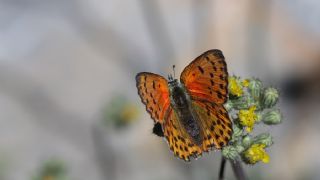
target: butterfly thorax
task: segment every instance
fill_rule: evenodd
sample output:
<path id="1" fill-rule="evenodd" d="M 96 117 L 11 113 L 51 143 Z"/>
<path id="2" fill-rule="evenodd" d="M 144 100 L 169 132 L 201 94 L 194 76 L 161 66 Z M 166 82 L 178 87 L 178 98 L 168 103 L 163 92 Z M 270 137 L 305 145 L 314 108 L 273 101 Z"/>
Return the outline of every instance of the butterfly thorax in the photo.
<path id="1" fill-rule="evenodd" d="M 196 120 L 196 113 L 194 113 L 192 109 L 190 96 L 188 94 L 185 88 L 181 83 L 176 80 L 178 79 L 174 79 L 168 83 L 170 95 L 170 101 L 173 108 L 178 117 L 179 121 L 179 122 L 188 134 L 193 140 L 195 144 L 201 145 L 202 140 L 201 139 L 200 127 L 197 121 Z"/>

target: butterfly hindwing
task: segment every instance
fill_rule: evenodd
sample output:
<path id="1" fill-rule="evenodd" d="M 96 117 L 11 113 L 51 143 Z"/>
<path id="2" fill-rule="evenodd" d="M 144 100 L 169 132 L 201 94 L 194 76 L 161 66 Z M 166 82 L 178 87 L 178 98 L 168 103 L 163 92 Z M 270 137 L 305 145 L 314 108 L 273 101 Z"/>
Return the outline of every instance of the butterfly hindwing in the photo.
<path id="1" fill-rule="evenodd" d="M 188 134 L 180 123 L 181 122 L 173 109 L 169 108 L 170 109 L 167 117 L 164 122 L 164 135 L 168 142 L 171 151 L 173 151 L 174 155 L 186 161 L 190 161 L 190 157 L 196 157 L 201 156 L 202 152 L 206 152 L 210 151 L 213 146 L 216 149 L 220 149 L 224 146 L 226 146 L 231 137 L 232 131 L 232 124 L 230 120 L 227 112 L 222 105 L 216 105 L 209 102 L 193 101 L 192 104 L 194 110 L 197 115 L 199 124 L 202 130 L 201 132 L 202 140 L 200 145 L 196 144 Z"/>
<path id="2" fill-rule="evenodd" d="M 200 101 L 193 101 L 192 105 L 197 114 L 198 118 L 199 121 L 204 135 L 202 145 L 202 150 L 205 151 L 209 151 L 212 146 L 216 149 L 220 149 L 228 143 L 231 137 L 232 131 L 232 123 L 227 112 L 223 106 L 222 105 L 218 105 L 210 102 Z"/>
<path id="3" fill-rule="evenodd" d="M 174 155 L 186 161 L 190 161 L 190 157 L 196 157 L 201 155 L 202 153 L 201 147 L 197 146 L 192 140 L 180 123 L 180 122 L 177 115 L 174 110 L 170 108 L 170 110 L 166 119 L 163 126 L 164 130 L 164 135 L 167 141 L 171 151 L 173 151 Z"/>
<path id="4" fill-rule="evenodd" d="M 167 80 L 161 76 L 159 75 L 147 72 L 141 72 L 143 73 L 138 73 L 136 76 L 136 80 L 138 91 L 138 93 L 140 97 L 142 102 L 146 105 L 146 110 L 150 113 L 151 117 L 155 122 L 156 123 L 158 122 L 162 124 L 166 113 L 170 105 L 169 91 L 168 89 Z"/>
<path id="5" fill-rule="evenodd" d="M 227 99 L 228 76 L 226 63 L 225 62 L 224 57 L 221 51 L 216 49 L 214 50 L 210 50 L 204 53 L 198 57 L 193 61 L 185 68 L 181 74 L 180 80 L 184 84 L 190 95 L 192 99 L 196 99 L 205 100 L 219 104 L 223 104 Z"/>

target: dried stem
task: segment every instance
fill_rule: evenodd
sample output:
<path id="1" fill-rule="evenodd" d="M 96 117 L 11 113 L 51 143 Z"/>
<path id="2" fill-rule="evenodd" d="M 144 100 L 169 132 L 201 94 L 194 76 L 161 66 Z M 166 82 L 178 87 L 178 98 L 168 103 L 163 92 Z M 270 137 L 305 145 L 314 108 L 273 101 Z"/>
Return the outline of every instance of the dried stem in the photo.
<path id="1" fill-rule="evenodd" d="M 241 162 L 239 160 L 235 160 L 235 161 L 230 160 L 233 171 L 237 180 L 245 180 L 247 179 L 243 169 L 241 165 Z M 226 162 L 227 161 L 222 155 L 221 160 L 221 161 L 219 173 L 219 178 L 217 179 L 222 180 L 224 179 L 224 174 Z"/>
<path id="2" fill-rule="evenodd" d="M 222 155 L 221 160 L 221 161 L 219 173 L 219 180 L 223 180 L 224 178 L 224 173 L 226 161 L 226 160 Z"/>
<path id="3" fill-rule="evenodd" d="M 235 175 L 238 180 L 245 180 L 247 179 L 245 174 L 241 165 L 241 162 L 238 160 L 234 160 L 236 161 L 230 161 L 232 166 L 233 171 Z"/>

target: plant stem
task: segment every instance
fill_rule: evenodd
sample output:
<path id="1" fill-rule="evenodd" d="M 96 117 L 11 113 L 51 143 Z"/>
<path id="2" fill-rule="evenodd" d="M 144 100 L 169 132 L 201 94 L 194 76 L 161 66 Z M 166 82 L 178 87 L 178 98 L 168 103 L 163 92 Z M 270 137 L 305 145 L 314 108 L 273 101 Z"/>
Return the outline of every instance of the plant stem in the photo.
<path id="1" fill-rule="evenodd" d="M 224 172 L 226 161 L 226 160 L 222 155 L 221 160 L 221 161 L 219 173 L 219 178 L 217 179 L 222 180 L 224 179 Z"/>
<path id="2" fill-rule="evenodd" d="M 236 161 L 230 161 L 232 166 L 233 171 L 235 175 L 238 180 L 245 180 L 247 179 L 245 174 L 241 165 L 241 162 L 238 160 L 234 160 Z"/>

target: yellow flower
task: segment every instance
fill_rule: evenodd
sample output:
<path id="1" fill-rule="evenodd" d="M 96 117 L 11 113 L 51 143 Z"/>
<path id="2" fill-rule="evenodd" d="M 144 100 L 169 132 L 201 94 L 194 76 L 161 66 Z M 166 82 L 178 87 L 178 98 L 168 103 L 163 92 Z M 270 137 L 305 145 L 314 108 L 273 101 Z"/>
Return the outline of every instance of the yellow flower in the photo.
<path id="1" fill-rule="evenodd" d="M 248 87 L 250 82 L 249 79 L 245 79 L 242 81 L 242 85 L 245 87 Z"/>
<path id="2" fill-rule="evenodd" d="M 256 106 L 252 106 L 248 109 L 250 110 L 240 110 L 239 113 L 240 124 L 244 126 L 246 126 L 246 128 L 247 132 L 251 132 L 255 123 L 255 122 L 258 118 L 259 117 L 255 114 Z"/>
<path id="3" fill-rule="evenodd" d="M 237 81 L 235 77 L 230 77 L 229 80 L 229 89 L 231 94 L 239 97 L 240 96 L 243 94 L 243 91 L 241 86 Z"/>
<path id="4" fill-rule="evenodd" d="M 259 161 L 261 161 L 265 163 L 268 163 L 270 159 L 269 155 L 266 152 L 264 148 L 265 148 L 265 145 L 263 144 L 254 144 L 248 149 L 244 152 L 244 159 L 247 163 L 252 164 L 254 164 L 258 162 Z"/>

